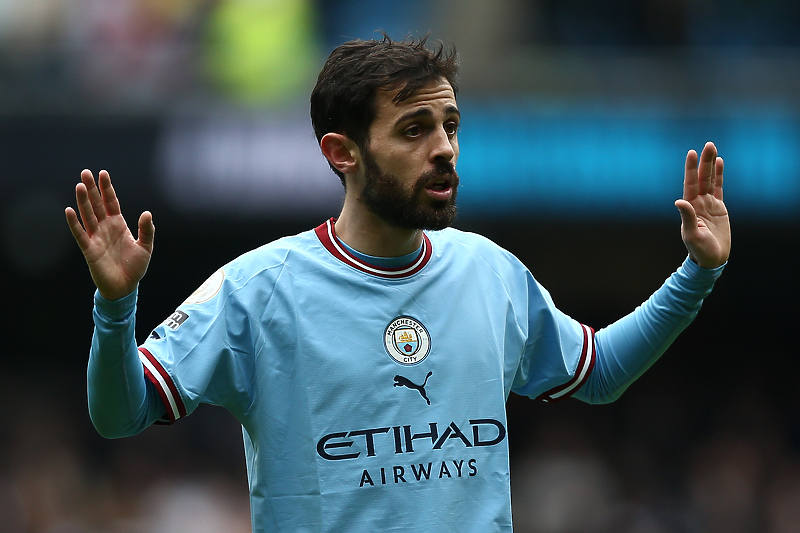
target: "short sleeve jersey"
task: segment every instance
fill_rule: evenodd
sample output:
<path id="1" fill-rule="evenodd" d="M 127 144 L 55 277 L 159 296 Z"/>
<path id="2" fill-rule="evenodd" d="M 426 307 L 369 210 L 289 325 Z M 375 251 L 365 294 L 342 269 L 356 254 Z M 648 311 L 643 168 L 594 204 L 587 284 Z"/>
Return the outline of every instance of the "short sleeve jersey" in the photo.
<path id="1" fill-rule="evenodd" d="M 483 237 L 451 229 L 426 234 L 419 255 L 406 267 L 386 269 L 362 261 L 340 244 L 331 219 L 314 230 L 273 242 L 241 256 L 215 273 L 162 324 L 139 349 L 145 371 L 164 401 L 170 422 L 188 414 L 202 402 L 225 406 L 243 425 L 254 532 L 346 531 L 511 531 L 509 464 L 505 403 L 510 391 L 547 400 L 567 396 L 581 385 L 594 363 L 593 331 L 558 311 L 548 294 L 514 256 Z"/>

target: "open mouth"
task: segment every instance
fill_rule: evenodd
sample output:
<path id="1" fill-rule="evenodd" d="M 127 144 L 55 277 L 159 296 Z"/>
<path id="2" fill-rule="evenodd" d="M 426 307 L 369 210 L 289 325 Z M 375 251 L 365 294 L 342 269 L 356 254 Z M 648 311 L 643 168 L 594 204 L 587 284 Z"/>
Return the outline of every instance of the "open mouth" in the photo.
<path id="1" fill-rule="evenodd" d="M 454 179 L 438 177 L 428 182 L 425 186 L 425 191 L 430 198 L 437 201 L 446 201 L 450 200 L 454 192 Z"/>
<path id="2" fill-rule="evenodd" d="M 434 191 L 443 191 L 451 189 L 451 181 L 446 179 L 440 179 L 426 185 L 426 189 Z"/>

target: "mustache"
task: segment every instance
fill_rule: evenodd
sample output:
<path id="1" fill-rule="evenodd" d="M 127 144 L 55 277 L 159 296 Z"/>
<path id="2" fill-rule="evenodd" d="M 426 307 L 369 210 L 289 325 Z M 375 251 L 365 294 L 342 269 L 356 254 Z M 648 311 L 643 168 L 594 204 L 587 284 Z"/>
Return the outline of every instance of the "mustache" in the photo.
<path id="1" fill-rule="evenodd" d="M 453 163 L 449 161 L 437 161 L 435 168 L 425 172 L 418 177 L 415 184 L 415 188 L 420 189 L 424 188 L 425 184 L 436 178 L 446 178 L 450 181 L 454 187 L 458 186 L 460 180 Z"/>
<path id="2" fill-rule="evenodd" d="M 437 161 L 434 171 L 440 175 L 456 175 L 455 166 L 451 161 Z"/>

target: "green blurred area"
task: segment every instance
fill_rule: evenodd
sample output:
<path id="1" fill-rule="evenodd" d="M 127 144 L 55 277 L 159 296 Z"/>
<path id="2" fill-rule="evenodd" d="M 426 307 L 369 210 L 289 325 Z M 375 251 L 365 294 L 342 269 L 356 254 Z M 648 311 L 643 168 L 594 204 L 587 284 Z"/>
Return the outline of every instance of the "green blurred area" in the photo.
<path id="1" fill-rule="evenodd" d="M 228 0 L 217 5 L 209 17 L 204 45 L 206 49 L 204 61 L 210 79 L 227 95 L 248 104 L 278 104 L 293 100 L 313 82 L 323 56 L 318 36 L 314 6 L 310 0 L 272 0 L 264 2 L 249 0 Z"/>

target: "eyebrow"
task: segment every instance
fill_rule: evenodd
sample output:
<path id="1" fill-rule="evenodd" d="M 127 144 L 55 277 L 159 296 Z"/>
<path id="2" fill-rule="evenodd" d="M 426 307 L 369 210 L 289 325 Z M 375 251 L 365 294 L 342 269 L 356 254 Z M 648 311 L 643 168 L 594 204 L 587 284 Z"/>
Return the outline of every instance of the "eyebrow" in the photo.
<path id="1" fill-rule="evenodd" d="M 433 116 L 433 112 L 427 108 L 422 108 L 414 111 L 411 111 L 403 115 L 397 119 L 396 124 L 399 124 L 406 121 L 422 116 Z M 460 118 L 461 114 L 457 107 L 453 105 L 448 105 L 444 110 L 446 115 L 454 115 Z"/>

